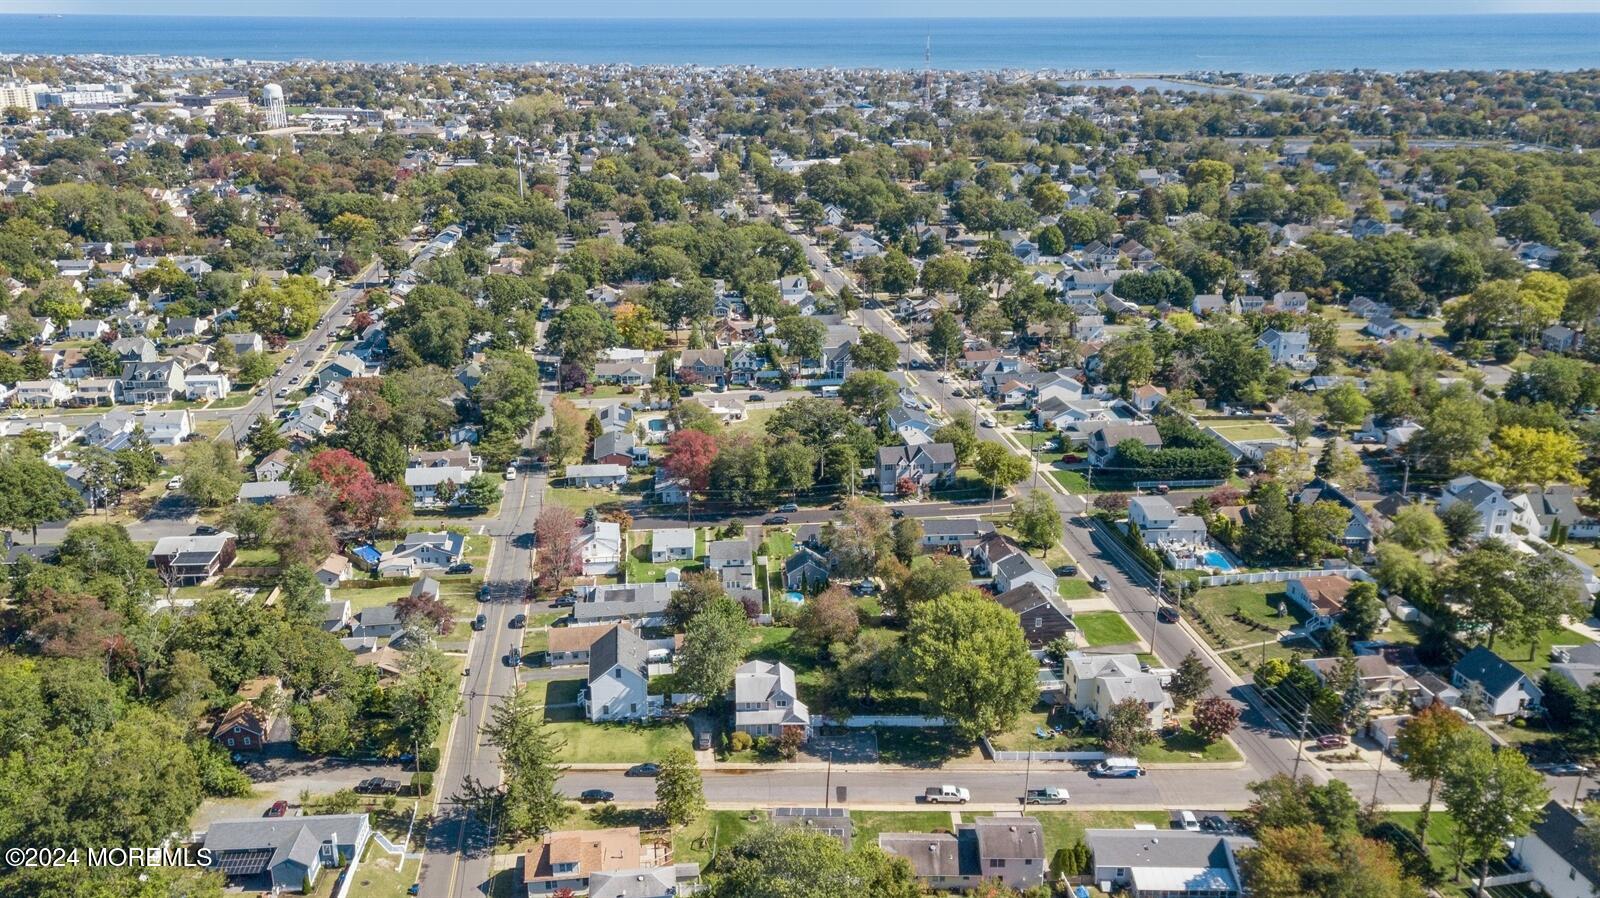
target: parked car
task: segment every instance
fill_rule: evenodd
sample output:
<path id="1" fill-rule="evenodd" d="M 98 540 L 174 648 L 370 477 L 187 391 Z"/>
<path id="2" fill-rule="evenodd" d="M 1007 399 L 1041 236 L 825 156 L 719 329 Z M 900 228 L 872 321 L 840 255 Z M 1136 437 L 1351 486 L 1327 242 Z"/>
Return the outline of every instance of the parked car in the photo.
<path id="1" fill-rule="evenodd" d="M 399 792 L 401 785 L 399 781 L 382 777 L 372 777 L 362 781 L 355 786 L 353 791 L 362 794 L 393 794 Z"/>
<path id="2" fill-rule="evenodd" d="M 491 588 L 487 585 L 482 585 L 477 594 L 478 601 L 487 601 L 491 596 Z"/>
<path id="3" fill-rule="evenodd" d="M 1137 778 L 1146 772 L 1136 759 L 1123 757 L 1108 757 L 1089 771 L 1091 776 L 1102 778 Z"/>
<path id="4" fill-rule="evenodd" d="M 215 535 L 220 533 L 220 528 L 214 525 L 203 524 L 195 526 L 195 535 Z"/>
<path id="5" fill-rule="evenodd" d="M 1109 584 L 1104 577 L 1098 575 L 1091 580 L 1091 586 L 1094 590 L 1102 592 L 1107 591 Z"/>
<path id="6" fill-rule="evenodd" d="M 794 503 L 785 503 L 785 504 L 778 506 L 776 510 L 781 513 L 791 513 L 799 511 L 799 506 Z"/>
<path id="7" fill-rule="evenodd" d="M 486 615 L 480 613 L 473 619 L 471 626 L 472 629 L 478 631 L 484 630 L 486 626 Z"/>
<path id="8" fill-rule="evenodd" d="M 1183 810 L 1179 812 L 1178 821 L 1180 828 L 1186 831 L 1193 832 L 1201 832 L 1201 825 L 1199 819 L 1192 811 Z"/>
<path id="9" fill-rule="evenodd" d="M 1318 737 L 1315 743 L 1317 749 L 1322 750 L 1326 750 L 1342 748 L 1348 745 L 1348 740 L 1346 736 L 1335 734 L 1331 734 Z"/>
<path id="10" fill-rule="evenodd" d="M 1028 789 L 1023 798 L 1023 804 L 1050 805 L 1066 804 L 1070 798 L 1067 789 L 1054 787 Z"/>
<path id="11" fill-rule="evenodd" d="M 264 815 L 266 817 L 282 817 L 286 815 L 289 806 L 287 801 L 283 800 L 277 800 L 267 810 Z"/>
<path id="12" fill-rule="evenodd" d="M 507 481 L 513 481 L 517 479 L 517 470 L 515 465 L 508 465 L 504 471 L 504 479 Z"/>
<path id="13" fill-rule="evenodd" d="M 183 485 L 183 477 L 180 475 L 170 478 L 166 485 L 166 489 L 170 491 L 180 489 Z"/>
<path id="14" fill-rule="evenodd" d="M 1234 829 L 1232 823 L 1226 818 L 1219 815 L 1208 815 L 1200 819 L 1201 831 L 1220 834 L 1230 834 Z"/>
<path id="15" fill-rule="evenodd" d="M 610 791 L 602 789 L 588 789 L 580 793 L 579 797 L 579 801 L 585 803 L 609 802 L 614 799 L 614 793 Z"/>
<path id="16" fill-rule="evenodd" d="M 628 768 L 625 772 L 625 776 L 632 777 L 654 777 L 658 775 L 660 770 L 659 765 L 652 763 L 641 763 Z"/>
<path id="17" fill-rule="evenodd" d="M 1074 564 L 1065 564 L 1058 566 L 1055 570 L 1055 574 L 1059 577 L 1072 577 L 1078 575 L 1078 567 Z"/>
<path id="18" fill-rule="evenodd" d="M 1178 623 L 1180 616 L 1178 609 L 1170 605 L 1163 604 L 1158 610 L 1156 614 L 1157 620 L 1163 623 Z"/>
<path id="19" fill-rule="evenodd" d="M 469 562 L 461 562 L 450 566 L 446 571 L 446 574 L 454 575 L 461 574 L 471 574 L 475 567 Z"/>
<path id="20" fill-rule="evenodd" d="M 557 597 L 551 601 L 551 605 L 555 608 L 572 607 L 575 603 L 576 599 L 575 595 L 569 592 Z"/>
<path id="21" fill-rule="evenodd" d="M 748 402 L 760 402 L 764 401 L 766 397 L 762 394 L 758 393 L 751 393 L 748 398 Z"/>
<path id="22" fill-rule="evenodd" d="M 773 515 L 764 520 L 764 525 L 771 526 L 780 526 L 789 524 L 789 519 L 782 515 Z"/>
<path id="23" fill-rule="evenodd" d="M 924 803 L 947 803 L 966 804 L 970 799 L 970 793 L 966 788 L 950 785 L 943 785 L 928 788 L 923 795 Z"/>
<path id="24" fill-rule="evenodd" d="M 1546 774 L 1554 776 L 1580 776 L 1589 774 L 1589 768 L 1581 764 L 1573 763 L 1560 763 L 1551 765 L 1545 769 Z"/>
<path id="25" fill-rule="evenodd" d="M 514 629 L 520 629 L 525 627 L 526 623 L 526 614 L 518 613 L 512 617 L 508 623 L 509 628 Z"/>

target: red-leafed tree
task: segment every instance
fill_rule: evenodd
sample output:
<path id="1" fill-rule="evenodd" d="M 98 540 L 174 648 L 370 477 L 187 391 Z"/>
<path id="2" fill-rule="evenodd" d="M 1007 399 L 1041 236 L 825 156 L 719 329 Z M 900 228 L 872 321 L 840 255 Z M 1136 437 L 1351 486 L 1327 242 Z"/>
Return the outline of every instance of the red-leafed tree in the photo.
<path id="1" fill-rule="evenodd" d="M 333 552 L 336 546 L 336 541 L 326 513 L 320 505 L 308 497 L 291 496 L 276 500 L 274 506 L 277 511 L 268 535 L 269 542 L 278 551 L 282 565 L 300 563 L 315 566 Z"/>
<path id="2" fill-rule="evenodd" d="M 316 453 L 308 463 L 308 468 L 324 486 L 328 495 L 341 506 L 345 506 L 351 490 L 372 479 L 373 475 L 367 463 L 345 449 L 335 449 Z"/>
<path id="3" fill-rule="evenodd" d="M 581 548 L 575 543 L 579 530 L 578 518 L 570 508 L 558 505 L 546 505 L 535 522 L 534 531 L 537 550 L 536 561 L 537 586 L 546 596 L 559 591 L 565 578 L 576 575 L 582 571 Z"/>
<path id="4" fill-rule="evenodd" d="M 688 496 L 688 515 L 692 522 L 692 494 L 697 491 L 703 491 L 708 487 L 712 469 L 719 452 L 719 445 L 715 437 L 697 430 L 685 429 L 674 432 L 668 439 L 666 455 L 663 460 L 663 466 L 671 476 L 684 482 Z"/>
<path id="5" fill-rule="evenodd" d="M 1225 699 L 1213 696 L 1196 702 L 1191 726 L 1195 733 L 1208 742 L 1213 742 L 1231 732 L 1239 724 L 1241 713 L 1238 706 Z"/>
<path id="6" fill-rule="evenodd" d="M 353 485 L 347 497 L 345 516 L 351 525 L 367 531 L 370 537 L 380 530 L 386 522 L 391 523 L 404 517 L 411 507 L 411 497 L 407 490 L 399 485 L 370 478 Z"/>
<path id="7" fill-rule="evenodd" d="M 400 597 L 395 604 L 398 617 L 405 625 L 427 626 L 442 635 L 450 632 L 454 625 L 453 613 L 447 604 L 436 595 L 430 592 L 425 592 L 414 595 Z"/>

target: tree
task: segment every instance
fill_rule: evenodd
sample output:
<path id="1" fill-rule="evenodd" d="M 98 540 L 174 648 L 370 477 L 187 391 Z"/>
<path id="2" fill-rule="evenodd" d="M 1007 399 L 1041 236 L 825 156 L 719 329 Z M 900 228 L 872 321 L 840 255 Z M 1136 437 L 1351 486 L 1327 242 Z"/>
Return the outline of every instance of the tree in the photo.
<path id="1" fill-rule="evenodd" d="M 1406 874 L 1389 844 L 1357 836 L 1337 836 L 1314 824 L 1258 830 L 1256 846 L 1240 853 L 1240 867 L 1252 895 L 1262 898 L 1418 898 L 1425 894 L 1419 882 Z"/>
<path id="2" fill-rule="evenodd" d="M 925 693 L 930 712 L 945 718 L 960 737 L 969 740 L 1008 729 L 1036 701 L 1035 663 L 1028 653 L 1026 640 L 1015 614 L 972 591 L 960 591 L 913 607 L 904 643 L 903 661 L 907 683 Z"/>
<path id="3" fill-rule="evenodd" d="M 684 693 L 700 696 L 703 701 L 711 701 L 723 695 L 732 683 L 735 670 L 743 659 L 749 632 L 748 618 L 742 605 L 723 595 L 713 600 L 690 618 L 685 626 L 684 644 L 678 655 L 675 676 Z"/>
<path id="4" fill-rule="evenodd" d="M 720 448 L 715 437 L 696 430 L 681 429 L 674 432 L 668 438 L 666 453 L 661 464 L 670 476 L 683 482 L 690 499 L 690 512 L 692 521 L 692 493 L 703 492 L 707 489 Z"/>
<path id="5" fill-rule="evenodd" d="M 1289 508 L 1286 494 L 1282 485 L 1274 482 L 1262 484 L 1259 488 L 1254 511 L 1248 518 L 1241 543 L 1241 551 L 1247 558 L 1260 563 L 1272 563 L 1288 558 L 1294 546 L 1294 520 Z"/>
<path id="6" fill-rule="evenodd" d="M 239 485 L 243 480 L 234 455 L 234 446 L 221 441 L 196 444 L 190 448 L 179 471 L 183 479 L 182 492 L 202 507 L 215 508 L 236 500 Z"/>
<path id="7" fill-rule="evenodd" d="M 666 821 L 669 826 L 676 827 L 687 825 L 706 811 L 702 776 L 691 753 L 681 747 L 668 751 L 662 758 L 659 772 L 656 779 L 656 813 Z"/>
<path id="8" fill-rule="evenodd" d="M 1105 750 L 1108 754 L 1122 756 L 1134 754 L 1139 748 L 1154 741 L 1156 736 L 1150 724 L 1149 709 L 1143 701 L 1137 697 L 1129 697 L 1116 703 L 1099 721 L 1099 734 Z"/>
<path id="9" fill-rule="evenodd" d="M 896 520 L 892 527 L 893 551 L 894 557 L 903 565 L 911 565 L 919 551 L 924 534 L 923 524 L 917 519 L 909 516 Z"/>
<path id="10" fill-rule="evenodd" d="M 979 439 L 970 420 L 966 418 L 958 418 L 934 431 L 933 438 L 935 442 L 947 443 L 952 446 L 958 465 L 965 465 L 971 462 L 977 450 Z"/>
<path id="11" fill-rule="evenodd" d="M 1479 860 L 1477 895 L 1482 898 L 1490 864 L 1505 853 L 1510 840 L 1526 834 L 1541 817 L 1549 796 L 1541 774 L 1529 767 L 1527 758 L 1518 751 L 1495 751 L 1485 739 L 1471 742 L 1451 760 L 1443 778 L 1442 798 L 1455 824 L 1458 843 L 1457 877 L 1460 872 L 1461 858 L 1469 853 Z"/>
<path id="12" fill-rule="evenodd" d="M 1510 486 L 1533 484 L 1542 488 L 1552 482 L 1572 482 L 1581 480 L 1576 466 L 1585 458 L 1585 451 L 1576 438 L 1562 432 L 1512 425 L 1508 425 L 1495 432 L 1490 446 L 1476 465 L 1479 476 Z"/>
<path id="13" fill-rule="evenodd" d="M 552 466 L 561 467 L 581 456 L 586 445 L 585 425 L 590 413 L 559 397 L 551 403 L 552 425 L 540 434 L 540 446 Z"/>
<path id="14" fill-rule="evenodd" d="M 755 828 L 718 859 L 719 875 L 713 879 L 709 898 L 834 898 L 846 895 L 871 896 L 875 898 L 916 898 L 921 892 L 920 884 L 905 859 L 889 856 L 874 846 L 851 852 L 832 836 L 808 827 L 763 827 Z"/>
<path id="15" fill-rule="evenodd" d="M 1412 504 L 1400 509 L 1393 517 L 1385 538 L 1414 552 L 1440 553 L 1450 545 L 1444 525 L 1430 507 L 1420 504 Z"/>
<path id="16" fill-rule="evenodd" d="M 541 594 L 548 596 L 558 593 L 567 577 L 575 576 L 582 571 L 582 553 L 577 544 L 579 527 L 576 515 L 569 507 L 551 503 L 544 506 L 534 523 L 534 539 L 537 550 L 535 564 L 536 583 Z"/>
<path id="17" fill-rule="evenodd" d="M 1346 428 L 1353 427 L 1363 422 L 1372 412 L 1372 404 L 1362 392 L 1360 388 L 1350 381 L 1343 381 L 1322 394 L 1325 421 L 1331 426 L 1337 428 Z"/>
<path id="18" fill-rule="evenodd" d="M 394 603 L 398 617 L 404 625 L 423 631 L 430 631 L 439 635 L 448 634 L 454 625 L 453 612 L 447 603 L 439 596 L 431 592 L 422 592 L 399 597 Z"/>
<path id="19" fill-rule="evenodd" d="M 858 342 L 850 348 L 851 362 L 858 367 L 883 371 L 894 371 L 900 364 L 900 351 L 895 342 L 875 331 L 863 331 Z"/>
<path id="20" fill-rule="evenodd" d="M 963 349 L 964 337 L 961 325 L 953 312 L 943 310 L 934 315 L 927 338 L 928 351 L 936 359 L 940 360 L 942 367 L 948 367 L 951 356 L 959 356 Z"/>
<path id="21" fill-rule="evenodd" d="M 1014 503 L 1010 518 L 1010 524 L 1028 547 L 1036 549 L 1045 549 L 1059 542 L 1064 534 L 1062 516 L 1045 490 L 1036 490 L 1023 496 Z"/>
<path id="22" fill-rule="evenodd" d="M 801 608 L 795 619 L 796 635 L 809 644 L 819 649 L 825 649 L 834 644 L 847 645 L 854 641 L 860 629 L 860 616 L 855 601 L 843 586 L 834 585 L 807 600 Z"/>
<path id="23" fill-rule="evenodd" d="M 1483 525 L 1476 509 L 1468 503 L 1456 503 L 1438 510 L 1437 516 L 1444 529 L 1449 546 L 1454 549 L 1462 549 L 1476 536 L 1478 529 Z"/>
<path id="24" fill-rule="evenodd" d="M 677 589 L 670 595 L 666 615 L 669 625 L 680 630 L 686 627 L 691 619 L 715 600 L 728 598 L 717 571 L 702 569 L 684 574 Z"/>
<path id="25" fill-rule="evenodd" d="M 84 509 L 84 503 L 78 492 L 68 484 L 62 471 L 39 458 L 13 448 L 0 457 L 0 527 L 30 530 L 35 545 L 37 541 L 37 528 L 42 523 L 71 517 Z"/>
<path id="26" fill-rule="evenodd" d="M 1003 443 L 985 442 L 978 445 L 974 467 L 980 478 L 991 487 L 991 504 L 1000 488 L 1008 488 L 1026 479 L 1031 471 L 1028 460 L 1014 454 Z"/>
<path id="27" fill-rule="evenodd" d="M 1258 830 L 1316 825 L 1336 839 L 1359 831 L 1360 803 L 1344 782 L 1332 779 L 1320 787 L 1308 777 L 1293 778 L 1286 774 L 1280 773 L 1248 785 L 1255 797 L 1244 814 Z"/>
<path id="28" fill-rule="evenodd" d="M 1372 639 L 1382 622 L 1383 606 L 1375 583 L 1360 580 L 1351 586 L 1344 599 L 1344 607 L 1339 617 L 1339 623 L 1352 640 L 1362 641 Z"/>
<path id="29" fill-rule="evenodd" d="M 1525 620 L 1523 604 L 1515 579 L 1520 568 L 1520 559 L 1515 551 L 1504 542 L 1490 539 L 1460 557 L 1444 578 L 1441 589 L 1444 595 L 1460 605 L 1461 621 L 1471 632 L 1484 635 L 1487 647 L 1492 650 L 1498 636 L 1503 633 L 1514 637 L 1525 632 Z"/>
<path id="30" fill-rule="evenodd" d="M 316 501 L 306 496 L 287 496 L 274 501 L 275 516 L 268 530 L 268 541 L 279 554 L 280 562 L 285 565 L 299 563 L 315 566 L 335 550 L 336 542 L 327 514 Z"/>
<path id="31" fill-rule="evenodd" d="M 900 386 L 882 371 L 865 370 L 850 373 L 839 387 L 839 398 L 847 408 L 881 428 L 887 428 L 887 414 L 899 405 Z"/>
<path id="32" fill-rule="evenodd" d="M 812 317 L 800 316 L 790 316 L 779 319 L 773 335 L 784 345 L 786 357 L 797 363 L 806 360 L 815 360 L 820 358 L 827 329 L 821 322 Z"/>
<path id="33" fill-rule="evenodd" d="M 487 509 L 500 500 L 502 493 L 498 480 L 491 475 L 483 473 L 478 473 L 469 479 L 460 492 L 457 499 L 459 505 L 471 508 Z"/>
<path id="34" fill-rule="evenodd" d="M 566 742 L 546 725 L 544 708 L 537 704 L 533 690 L 518 689 L 496 703 L 482 730 L 485 742 L 499 749 L 503 784 L 497 788 L 483 783 L 471 774 L 463 778 L 461 800 L 477 806 L 486 818 L 496 819 L 498 832 L 514 838 L 537 836 L 554 829 L 571 811 L 559 788 L 559 781 L 565 770 L 557 761 Z"/>
<path id="35" fill-rule="evenodd" d="M 239 357 L 236 377 L 241 384 L 256 384 L 271 377 L 276 369 L 273 359 L 265 353 L 252 351 L 245 353 Z"/>
<path id="36" fill-rule="evenodd" d="M 1466 750 L 1468 742 L 1477 739 L 1461 716 L 1441 702 L 1434 702 L 1413 715 L 1407 725 L 1399 730 L 1396 739 L 1395 751 L 1400 767 L 1414 780 L 1426 781 L 1428 785 L 1417 822 L 1418 838 L 1426 838 L 1432 805 L 1439 784 L 1450 770 L 1455 759 Z"/>
<path id="37" fill-rule="evenodd" d="M 848 500 L 832 527 L 825 526 L 821 538 L 829 552 L 834 571 L 837 575 L 848 578 L 867 576 L 876 571 L 879 561 L 892 550 L 891 518 L 882 504 L 859 499 Z"/>
<path id="38" fill-rule="evenodd" d="M 1173 699 L 1176 709 L 1180 710 L 1201 697 L 1210 687 L 1210 667 L 1204 663 L 1196 651 L 1191 650 L 1181 661 L 1172 678 L 1167 690 Z"/>
<path id="39" fill-rule="evenodd" d="M 970 570 L 965 560 L 955 556 L 942 554 L 933 558 L 932 563 L 908 568 L 897 561 L 887 561 L 878 568 L 886 584 L 881 600 L 885 611 L 900 621 L 907 621 L 916 607 L 962 588 L 970 582 Z"/>
<path id="40" fill-rule="evenodd" d="M 1202 699 L 1196 703 L 1191 724 L 1193 731 L 1207 742 L 1214 742 L 1231 732 L 1239 724 L 1241 712 L 1238 706 L 1224 698 L 1214 696 Z"/>

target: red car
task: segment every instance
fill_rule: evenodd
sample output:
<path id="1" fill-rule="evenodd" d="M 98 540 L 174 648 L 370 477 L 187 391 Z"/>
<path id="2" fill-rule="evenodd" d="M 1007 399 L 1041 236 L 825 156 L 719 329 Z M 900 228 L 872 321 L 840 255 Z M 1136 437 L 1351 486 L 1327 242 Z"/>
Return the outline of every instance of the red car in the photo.
<path id="1" fill-rule="evenodd" d="M 1324 750 L 1342 748 L 1348 745 L 1348 740 L 1344 735 L 1331 734 L 1319 737 L 1316 741 L 1316 748 Z"/>
<path id="2" fill-rule="evenodd" d="M 286 815 L 289 806 L 286 800 L 278 800 L 272 804 L 265 813 L 265 817 L 282 817 Z"/>

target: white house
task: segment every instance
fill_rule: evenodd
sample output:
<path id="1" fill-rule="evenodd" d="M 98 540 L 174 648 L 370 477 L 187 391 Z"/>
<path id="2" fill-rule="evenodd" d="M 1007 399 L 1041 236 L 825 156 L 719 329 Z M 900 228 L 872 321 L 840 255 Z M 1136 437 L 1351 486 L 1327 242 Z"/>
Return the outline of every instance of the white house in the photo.
<path id="1" fill-rule="evenodd" d="M 441 488 L 446 482 L 458 490 L 474 476 L 474 472 L 456 465 L 439 465 L 423 467 L 408 467 L 403 474 L 404 484 L 412 493 L 414 507 L 422 508 L 432 507 L 447 503 L 441 502 Z"/>
<path id="2" fill-rule="evenodd" d="M 623 554 L 621 529 L 617 522 L 596 520 L 581 528 L 576 538 L 582 561 L 584 575 L 589 576 L 617 574 L 620 568 Z"/>
<path id="3" fill-rule="evenodd" d="M 627 468 L 616 464 L 592 464 L 590 465 L 568 465 L 565 472 L 567 481 L 573 486 L 581 488 L 598 488 L 615 489 L 627 481 Z"/>
<path id="4" fill-rule="evenodd" d="M 756 588 L 751 544 L 748 539 L 713 540 L 707 547 L 707 568 L 717 573 L 724 588 L 749 590 Z"/>
<path id="5" fill-rule="evenodd" d="M 1041 560 L 1025 552 L 1018 552 L 1006 556 L 993 565 L 993 575 L 994 587 L 997 594 L 1008 592 L 1030 582 L 1051 596 L 1057 593 L 1057 577 L 1052 569 Z"/>
<path id="6" fill-rule="evenodd" d="M 1310 348 L 1309 332 L 1302 331 L 1280 331 L 1276 329 L 1268 329 L 1257 338 L 1256 346 L 1266 348 L 1273 363 L 1298 368 L 1311 366 L 1314 362 Z"/>
<path id="7" fill-rule="evenodd" d="M 1138 527 L 1144 545 L 1150 546 L 1173 545 L 1203 546 L 1207 540 L 1207 532 L 1204 520 L 1195 515 L 1181 514 L 1162 496 L 1135 496 L 1129 503 L 1129 523 Z"/>
<path id="8" fill-rule="evenodd" d="M 465 537 L 459 533 L 441 531 L 437 532 L 417 532 L 408 534 L 402 542 L 397 544 L 390 557 L 413 559 L 420 567 L 446 568 L 459 562 L 464 554 Z"/>
<path id="9" fill-rule="evenodd" d="M 1484 646 L 1477 646 L 1457 661 L 1452 671 L 1451 683 L 1462 690 L 1462 704 L 1474 713 L 1484 713 L 1501 718 L 1526 715 L 1538 709 L 1542 699 L 1542 691 L 1526 674 Z M 1478 708 L 1471 707 L 1467 697 L 1480 689 L 1484 707 Z"/>
<path id="10" fill-rule="evenodd" d="M 614 624 L 591 645 L 586 689 L 581 699 L 587 719 L 592 722 L 647 719 L 655 713 L 648 691 L 647 645 L 631 628 Z M 656 708 L 661 701 L 656 698 Z"/>
<path id="11" fill-rule="evenodd" d="M 1063 695 L 1066 703 L 1081 715 L 1091 719 L 1100 719 L 1119 703 L 1130 698 L 1138 699 L 1148 710 L 1150 724 L 1154 729 L 1161 726 L 1172 707 L 1172 701 L 1163 688 L 1160 676 L 1142 670 L 1138 658 L 1133 654 L 1095 655 L 1075 650 L 1069 653 L 1063 664 Z"/>
<path id="12" fill-rule="evenodd" d="M 1514 541 L 1526 536 L 1539 537 L 1543 532 L 1540 522 L 1527 496 L 1509 490 L 1497 483 L 1471 475 L 1462 475 L 1449 482 L 1439 500 L 1439 510 L 1444 511 L 1456 505 L 1465 503 L 1477 513 L 1479 524 L 1473 535 L 1479 538 L 1496 538 Z"/>
<path id="13" fill-rule="evenodd" d="M 662 564 L 676 561 L 691 560 L 695 557 L 696 539 L 695 531 L 690 528 L 668 528 L 652 531 L 651 540 L 651 563 Z"/>
<path id="14" fill-rule="evenodd" d="M 1532 875 L 1543 893 L 1554 898 L 1589 898 L 1600 893 L 1600 863 L 1589 849 L 1594 837 L 1593 822 L 1553 800 L 1544 807 L 1541 818 L 1528 834 L 1517 839 L 1512 851 L 1512 857 L 1521 869 Z"/>
<path id="15" fill-rule="evenodd" d="M 1243 894 L 1242 877 L 1235 853 L 1235 841 L 1247 846 L 1250 840 L 1208 833 L 1183 831 L 1123 829 L 1090 829 L 1085 834 L 1085 842 L 1092 856 L 1092 881 L 1108 893 L 1121 892 L 1132 898 L 1173 898 L 1178 895 L 1210 898 L 1236 898 Z"/>
<path id="16" fill-rule="evenodd" d="M 187 410 L 150 412 L 143 419 L 142 425 L 146 436 L 152 445 L 177 445 L 189 437 L 193 432 L 193 418 L 191 412 Z"/>
<path id="17" fill-rule="evenodd" d="M 790 728 L 799 728 L 808 738 L 810 733 L 810 717 L 808 707 L 799 700 L 794 671 L 782 663 L 754 660 L 739 667 L 736 671 L 730 697 L 734 707 L 734 729 L 755 736 L 777 737 Z"/>

